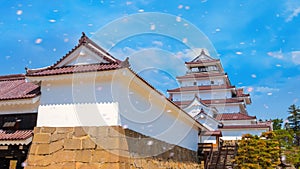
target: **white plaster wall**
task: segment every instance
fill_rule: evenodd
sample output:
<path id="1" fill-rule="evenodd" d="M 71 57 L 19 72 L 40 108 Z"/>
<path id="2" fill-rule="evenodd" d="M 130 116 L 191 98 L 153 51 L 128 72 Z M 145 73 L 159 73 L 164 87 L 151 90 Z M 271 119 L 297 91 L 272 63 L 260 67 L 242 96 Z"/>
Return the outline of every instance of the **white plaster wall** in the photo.
<path id="1" fill-rule="evenodd" d="M 162 96 L 157 100 L 157 93 L 153 91 L 147 94 L 146 90 L 135 84 L 135 87 L 129 86 L 132 84 L 126 84 L 126 81 L 122 80 L 118 77 L 112 79 L 105 77 L 97 77 L 96 75 L 94 79 L 75 78 L 71 80 L 45 81 L 42 84 L 42 89 L 41 104 L 39 107 L 39 111 L 37 125 L 42 126 L 70 127 L 75 126 L 92 126 L 115 125 L 120 125 L 148 136 L 193 150 L 197 150 L 198 134 L 198 129 L 184 121 L 182 116 L 175 115 L 171 110 L 166 109 L 168 104 L 166 99 Z"/>
<path id="2" fill-rule="evenodd" d="M 132 88 L 128 88 L 118 83 L 112 87 L 118 89 L 117 93 L 113 92 L 114 99 L 119 100 L 120 118 L 120 122 L 122 126 L 125 126 L 136 131 L 155 138 L 166 141 L 169 143 L 174 144 L 193 150 L 197 151 L 198 133 L 198 129 L 193 128 L 185 123 L 178 117 L 171 114 L 173 110 L 166 109 L 167 101 L 161 95 L 162 99 L 158 100 L 154 97 L 155 93 L 150 93 L 150 95 L 144 94 L 139 91 Z"/>
<path id="3" fill-rule="evenodd" d="M 53 127 L 88 126 L 115 126 L 119 125 L 118 107 L 118 103 L 91 103 L 87 104 L 65 104 L 43 105 L 39 106 L 37 123 L 37 127 L 47 126 L 49 127 Z"/>
<path id="4" fill-rule="evenodd" d="M 215 106 L 219 113 L 236 113 L 240 112 L 240 108 L 238 104 L 221 104 L 217 105 L 213 105 Z"/>
<path id="5" fill-rule="evenodd" d="M 219 124 L 218 122 L 213 120 L 208 117 L 209 118 L 205 118 L 205 115 L 204 118 L 199 118 L 196 120 L 205 126 L 212 130 L 217 130 L 218 128 L 218 124 Z"/>
<path id="6" fill-rule="evenodd" d="M 173 96 L 173 101 L 192 101 L 195 97 L 195 93 L 174 93 Z"/>
<path id="7" fill-rule="evenodd" d="M 268 130 L 266 129 L 251 129 L 245 130 L 231 129 L 233 130 L 228 129 L 224 130 L 226 129 L 221 129 L 222 133 L 223 136 L 221 137 L 240 137 L 245 134 L 257 135 L 260 136 L 262 132 L 266 132 Z"/>
<path id="8" fill-rule="evenodd" d="M 209 85 L 221 85 L 225 84 L 224 79 L 220 77 L 221 78 L 213 78 L 201 79 L 197 79 L 185 80 L 181 82 L 181 86 L 184 87 L 191 86 L 195 86 L 194 82 L 196 82 L 197 86 Z M 213 84 L 211 83 L 212 80 L 215 83 Z"/>
<path id="9" fill-rule="evenodd" d="M 199 94 L 199 98 L 201 98 L 203 100 L 218 99 L 222 99 L 231 98 L 232 96 L 230 91 L 226 90 L 217 90 L 213 91 L 201 91 Z"/>

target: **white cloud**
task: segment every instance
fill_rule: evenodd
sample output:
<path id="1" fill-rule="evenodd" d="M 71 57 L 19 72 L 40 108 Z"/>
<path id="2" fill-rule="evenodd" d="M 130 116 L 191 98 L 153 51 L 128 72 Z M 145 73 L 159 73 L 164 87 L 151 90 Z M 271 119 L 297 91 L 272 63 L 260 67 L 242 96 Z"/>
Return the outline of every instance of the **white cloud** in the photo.
<path id="1" fill-rule="evenodd" d="M 300 1 L 298 0 L 288 0 L 287 2 L 286 0 L 284 6 L 285 10 L 283 14 L 286 18 L 285 21 L 287 22 L 291 22 L 294 18 L 298 16 L 300 12 Z"/>
<path id="2" fill-rule="evenodd" d="M 300 51 L 295 51 L 291 52 L 291 55 L 293 63 L 297 64 L 296 65 L 300 64 Z"/>
<path id="3" fill-rule="evenodd" d="M 283 54 L 281 50 L 280 51 L 272 52 L 268 52 L 267 54 L 272 57 L 279 59 L 283 59 Z"/>
<path id="4" fill-rule="evenodd" d="M 264 86 L 260 86 L 262 87 L 257 87 L 255 88 L 255 92 L 266 93 L 269 95 L 271 95 L 269 93 L 277 92 L 281 89 L 276 88 L 272 88 Z"/>
<path id="5" fill-rule="evenodd" d="M 286 61 L 291 62 L 296 65 L 300 65 L 300 51 L 294 51 L 283 53 L 280 49 L 280 51 L 273 52 L 269 52 L 266 54 L 274 58 Z M 278 67 L 281 66 L 280 64 Z"/>
<path id="6" fill-rule="evenodd" d="M 298 7 L 292 10 L 292 14 L 291 14 L 287 17 L 285 21 L 288 22 L 292 21 L 294 17 L 297 17 L 300 12 L 300 7 Z"/>

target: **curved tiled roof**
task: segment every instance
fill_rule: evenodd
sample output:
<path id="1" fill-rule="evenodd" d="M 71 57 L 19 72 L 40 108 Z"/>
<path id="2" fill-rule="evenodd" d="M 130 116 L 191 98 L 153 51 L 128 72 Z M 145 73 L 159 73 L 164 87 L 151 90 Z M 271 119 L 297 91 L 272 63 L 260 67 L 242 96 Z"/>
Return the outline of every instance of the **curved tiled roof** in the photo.
<path id="1" fill-rule="evenodd" d="M 128 66 L 129 65 L 128 60 L 123 61 L 123 62 L 115 58 L 91 40 L 83 33 L 83 34 L 79 40 L 79 44 L 77 45 L 70 51 L 53 65 L 48 67 L 34 70 L 31 70 L 26 68 L 26 76 L 47 76 L 51 75 L 68 74 L 76 73 L 91 72 L 96 71 L 111 70 L 119 68 Z M 109 63 L 100 63 L 81 65 L 63 65 L 57 66 L 60 64 L 66 59 L 70 56 L 71 58 L 71 54 L 81 46 L 85 46 L 86 47 L 91 51 L 95 53 L 100 57 Z"/>
<path id="2" fill-rule="evenodd" d="M 25 81 L 25 76 L 22 74 L 18 74 L 14 75 L 0 76 L 0 101 L 2 100 L 6 100 L 21 99 L 32 98 L 36 96 L 40 95 L 40 88 L 39 86 L 32 83 L 28 82 Z"/>
<path id="3" fill-rule="evenodd" d="M 228 74 L 225 73 L 189 73 L 191 74 L 187 74 L 182 76 L 175 77 L 178 79 L 183 79 L 198 78 L 205 78 L 209 77 L 224 76 Z"/>
<path id="4" fill-rule="evenodd" d="M 175 92 L 190 91 L 208 90 L 223 89 L 230 89 L 235 88 L 235 86 L 219 85 L 206 85 L 204 86 L 191 86 L 178 88 L 167 90 L 167 92 Z"/>
<path id="5" fill-rule="evenodd" d="M 102 63 L 100 64 L 83 65 L 69 66 L 62 67 L 56 68 L 50 68 L 27 74 L 27 76 L 46 76 L 64 74 L 80 73 L 87 72 L 101 71 L 108 70 L 112 70 L 116 69 L 121 68 L 121 65 L 117 63 Z"/>
<path id="6" fill-rule="evenodd" d="M 0 139 L 1 141 L 6 140 L 24 140 L 31 137 L 32 135 L 33 137 L 33 130 L 20 130 L 12 131 L 0 130 Z"/>
<path id="7" fill-rule="evenodd" d="M 270 126 L 266 124 L 253 124 L 249 125 L 227 125 L 226 127 L 226 125 L 221 128 L 222 129 L 243 129 L 258 128 L 265 128 L 270 129 Z"/>
<path id="8" fill-rule="evenodd" d="M 250 116 L 245 114 L 239 113 L 225 113 L 221 114 L 218 114 L 216 118 L 218 120 L 247 120 L 256 119 L 256 116 Z"/>

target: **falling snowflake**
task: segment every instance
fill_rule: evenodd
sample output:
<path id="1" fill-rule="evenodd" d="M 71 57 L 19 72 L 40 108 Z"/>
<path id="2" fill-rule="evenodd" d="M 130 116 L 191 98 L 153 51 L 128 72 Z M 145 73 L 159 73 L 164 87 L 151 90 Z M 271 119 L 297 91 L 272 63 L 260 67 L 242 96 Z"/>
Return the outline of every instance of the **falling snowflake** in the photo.
<path id="1" fill-rule="evenodd" d="M 6 56 L 5 58 L 8 60 L 8 58 L 9 60 L 11 56 Z"/>
<path id="2" fill-rule="evenodd" d="M 57 21 L 53 19 L 50 19 L 49 22 L 51 23 L 55 23 Z"/>
<path id="3" fill-rule="evenodd" d="M 55 48 L 53 48 L 53 52 L 54 52 L 58 49 Z"/>
<path id="4" fill-rule="evenodd" d="M 185 6 L 185 9 L 188 10 L 190 9 L 190 6 Z"/>
<path id="5" fill-rule="evenodd" d="M 18 15 L 22 15 L 23 11 L 21 10 L 17 10 L 16 14 Z"/>
<path id="6" fill-rule="evenodd" d="M 56 9 L 54 9 L 53 12 L 57 13 L 59 11 Z"/>
<path id="7" fill-rule="evenodd" d="M 42 39 L 41 38 L 37 38 L 35 41 L 36 44 L 40 44 L 42 41 Z"/>
<path id="8" fill-rule="evenodd" d="M 101 91 L 102 89 L 102 87 L 100 86 L 96 88 L 98 89 L 96 90 Z"/>
<path id="9" fill-rule="evenodd" d="M 150 30 L 155 30 L 156 28 L 155 24 L 151 24 L 150 26 Z"/>
<path id="10" fill-rule="evenodd" d="M 178 8 L 178 9 L 182 9 L 183 7 L 183 5 L 179 5 Z"/>
<path id="11" fill-rule="evenodd" d="M 252 78 L 256 78 L 257 77 L 256 74 L 252 74 L 251 76 Z"/>
<path id="12" fill-rule="evenodd" d="M 252 92 L 253 91 L 253 87 L 248 87 L 247 90 L 248 92 Z"/>
<path id="13" fill-rule="evenodd" d="M 264 108 L 268 109 L 270 107 L 268 105 L 264 104 Z"/>
<path id="14" fill-rule="evenodd" d="M 181 22 L 181 17 L 179 16 L 177 16 L 176 19 L 177 22 Z"/>
<path id="15" fill-rule="evenodd" d="M 151 140 L 150 139 L 147 143 L 148 147 L 149 146 L 153 145 L 153 141 Z"/>
<path id="16" fill-rule="evenodd" d="M 220 28 L 215 28 L 217 29 L 214 31 L 219 32 L 222 30 Z"/>
<path id="17" fill-rule="evenodd" d="M 238 51 L 237 50 L 236 54 L 239 55 L 244 54 L 242 52 Z"/>
<path id="18" fill-rule="evenodd" d="M 266 94 L 268 95 L 269 96 L 273 95 L 274 94 L 270 92 Z"/>
<path id="19" fill-rule="evenodd" d="M 93 26 L 93 24 L 89 23 L 91 24 L 88 24 L 89 27 Z"/>
<path id="20" fill-rule="evenodd" d="M 185 43 L 189 42 L 188 41 L 188 39 L 187 38 L 183 38 L 182 42 Z"/>
<path id="21" fill-rule="evenodd" d="M 64 42 L 68 42 L 69 40 L 70 39 L 66 38 L 65 37 Z"/>
<path id="22" fill-rule="evenodd" d="M 139 9 L 138 12 L 142 12 L 140 13 L 144 12 L 144 9 Z"/>
<path id="23" fill-rule="evenodd" d="M 122 127 L 125 129 L 129 128 L 128 127 L 128 125 L 124 124 Z"/>

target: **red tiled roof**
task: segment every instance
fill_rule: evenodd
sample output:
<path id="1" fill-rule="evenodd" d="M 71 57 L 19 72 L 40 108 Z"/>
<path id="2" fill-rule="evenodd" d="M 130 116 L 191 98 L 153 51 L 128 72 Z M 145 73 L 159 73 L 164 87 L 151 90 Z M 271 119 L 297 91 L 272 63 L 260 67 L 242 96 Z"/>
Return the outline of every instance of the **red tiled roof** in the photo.
<path id="1" fill-rule="evenodd" d="M 55 68 L 50 68 L 38 71 L 38 72 L 27 73 L 27 76 L 47 76 L 51 75 L 68 74 L 77 73 L 90 72 L 97 71 L 112 70 L 116 69 L 121 68 L 121 65 L 117 63 L 101 63 L 101 64 L 83 65 L 70 66 Z"/>
<path id="2" fill-rule="evenodd" d="M 174 92 L 189 91 L 193 91 L 206 90 L 221 89 L 228 89 L 235 88 L 235 86 L 219 85 L 207 85 L 205 86 L 192 86 L 184 87 L 173 89 L 167 90 L 167 92 Z"/>
<path id="3" fill-rule="evenodd" d="M 270 129 L 270 126 L 269 126 L 265 124 L 253 124 L 251 125 L 230 125 L 224 126 L 220 129 L 243 129 L 258 128 L 266 128 Z"/>
<path id="4" fill-rule="evenodd" d="M 40 94 L 40 90 L 39 86 L 32 83 L 28 82 L 25 81 L 25 76 L 21 74 L 17 74 L 19 75 L 12 75 L 4 76 L 0 76 L 0 100 L 4 100 L 21 99 L 32 98 Z"/>
<path id="5" fill-rule="evenodd" d="M 227 99 L 221 99 L 207 100 L 203 100 L 199 99 L 199 101 L 203 104 L 209 105 L 212 104 L 219 104 L 234 103 L 241 103 L 244 101 L 236 98 L 229 98 Z M 187 105 L 191 103 L 193 101 L 173 101 L 176 105 L 181 106 Z"/>
<path id="6" fill-rule="evenodd" d="M 244 101 L 239 99 L 233 98 L 228 98 L 226 99 L 221 99 L 207 100 L 203 100 L 201 101 L 205 104 L 218 104 L 233 103 L 240 103 Z"/>
<path id="7" fill-rule="evenodd" d="M 178 79 L 184 79 L 195 78 L 199 78 L 208 77 L 223 76 L 227 74 L 224 73 L 189 73 L 191 74 L 187 74 L 182 76 L 175 77 Z"/>
<path id="8" fill-rule="evenodd" d="M 247 97 L 251 95 L 249 94 L 245 94 L 243 90 L 243 88 L 239 88 L 235 91 L 237 91 L 237 97 Z"/>
<path id="9" fill-rule="evenodd" d="M 218 120 L 247 120 L 256 119 L 256 117 L 254 116 L 250 116 L 245 114 L 239 113 L 225 113 L 223 114 L 218 114 L 216 118 Z"/>
<path id="10" fill-rule="evenodd" d="M 0 130 L 0 139 L 1 141 L 6 140 L 24 140 L 31 137 L 32 135 L 33 137 L 33 130 L 22 130 L 10 131 Z"/>

